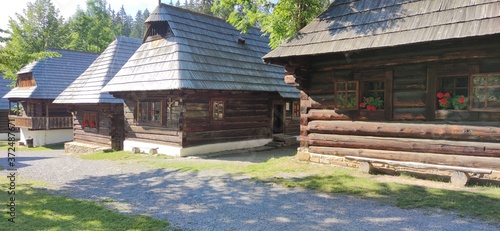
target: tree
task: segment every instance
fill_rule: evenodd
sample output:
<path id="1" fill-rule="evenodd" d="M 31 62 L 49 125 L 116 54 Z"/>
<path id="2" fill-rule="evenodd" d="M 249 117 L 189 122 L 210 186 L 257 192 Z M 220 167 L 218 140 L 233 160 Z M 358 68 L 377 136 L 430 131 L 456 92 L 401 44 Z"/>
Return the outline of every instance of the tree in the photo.
<path id="1" fill-rule="evenodd" d="M 266 0 L 216 0 L 211 9 L 214 14 L 225 19 L 239 30 L 245 33 L 253 26 L 261 27 L 263 34 L 271 36 L 269 46 L 273 49 L 283 42 L 295 36 L 297 32 L 319 14 L 326 9 L 330 2 L 327 0 L 279 0 L 276 5 L 270 1 Z"/>
<path id="2" fill-rule="evenodd" d="M 33 3 L 27 3 L 27 8 L 23 10 L 23 14 L 16 14 L 16 19 L 9 18 L 9 29 L 6 31 L 9 37 L 3 39 L 6 43 L 5 47 L 0 48 L 0 70 L 5 76 L 3 78 L 15 80 L 17 77 L 17 73 L 22 67 L 35 60 L 47 57 L 52 57 L 57 55 L 57 53 L 51 52 L 46 52 L 47 48 L 62 48 L 67 42 L 67 33 L 64 24 L 63 18 L 59 16 L 59 12 L 54 6 L 50 0 L 37 0 Z"/>
<path id="3" fill-rule="evenodd" d="M 73 17 L 71 17 L 68 23 L 71 31 L 71 41 L 67 48 L 77 50 L 93 52 L 102 52 L 114 39 L 115 31 L 113 31 L 112 18 L 106 7 L 106 0 L 87 0 L 86 4 L 87 10 L 85 11 L 79 8 Z"/>

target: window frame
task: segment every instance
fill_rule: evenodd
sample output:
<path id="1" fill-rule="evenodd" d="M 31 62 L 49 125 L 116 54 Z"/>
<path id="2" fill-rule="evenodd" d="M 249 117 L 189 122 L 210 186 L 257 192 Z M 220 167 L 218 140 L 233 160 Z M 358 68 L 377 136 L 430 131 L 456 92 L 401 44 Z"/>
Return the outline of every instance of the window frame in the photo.
<path id="1" fill-rule="evenodd" d="M 83 118 L 81 126 L 84 131 L 97 133 L 99 130 L 99 119 L 98 112 L 94 111 L 83 111 Z M 92 122 L 94 122 L 94 126 L 92 126 Z"/>
<path id="2" fill-rule="evenodd" d="M 498 112 L 500 111 L 500 107 L 496 108 L 489 108 L 491 109 L 486 108 L 487 106 L 487 102 L 489 101 L 483 101 L 485 107 L 481 108 L 474 108 L 474 92 L 475 88 L 488 89 L 492 88 L 500 90 L 500 85 L 498 85 L 492 86 L 488 84 L 488 80 L 486 86 L 482 87 L 475 87 L 474 84 L 474 78 L 477 77 L 487 77 L 496 76 L 500 77 L 500 72 L 493 72 L 491 73 L 481 73 L 471 74 L 469 78 L 469 102 L 468 106 L 469 106 L 468 110 L 470 111 L 483 112 Z"/>
<path id="3" fill-rule="evenodd" d="M 292 119 L 295 118 L 300 118 L 300 101 L 292 101 L 292 108 L 291 113 L 292 111 L 291 115 L 292 113 Z"/>
<path id="4" fill-rule="evenodd" d="M 342 81 L 335 81 L 334 84 L 334 104 L 336 109 L 343 110 L 359 110 L 359 95 L 360 89 L 359 84 L 360 80 L 344 80 Z M 354 106 L 353 108 L 345 107 L 340 107 L 338 103 L 338 98 L 339 93 L 344 93 L 347 95 L 350 93 L 354 93 L 355 97 L 356 97 Z M 356 89 L 354 90 L 348 90 L 348 86 L 351 82 L 356 84 Z M 338 89 L 338 85 L 341 84 L 346 84 L 346 86 L 345 90 L 339 91 Z M 349 100 L 346 101 L 349 102 Z"/>
<path id="5" fill-rule="evenodd" d="M 213 121 L 224 121 L 226 118 L 226 100 L 224 99 L 219 98 L 215 98 L 210 100 L 210 112 L 209 110 L 210 116 L 210 120 Z M 222 118 L 216 118 L 220 116 L 216 116 L 215 113 L 215 108 L 214 108 L 216 103 L 221 104 L 222 104 L 223 108 L 222 109 Z M 217 111 L 220 113 L 220 110 Z"/>
<path id="6" fill-rule="evenodd" d="M 136 121 L 137 125 L 142 126 L 148 126 L 163 127 L 165 123 L 166 119 L 162 116 L 165 109 L 164 105 L 164 100 L 158 99 L 150 99 L 152 100 L 137 101 L 136 109 L 137 107 L 136 116 Z M 150 114 L 148 112 L 147 115 L 146 121 L 143 121 L 140 119 L 142 114 L 142 103 L 147 103 L 147 109 L 149 112 L 149 109 L 153 107 L 151 106 L 155 103 L 159 103 L 160 107 L 160 111 L 158 112 L 159 118 L 159 122 L 155 121 L 149 121 L 150 117 L 149 119 Z"/>
<path id="7" fill-rule="evenodd" d="M 382 108 L 377 108 L 377 110 L 385 110 L 385 106 L 386 102 L 385 103 L 386 93 L 386 83 L 385 79 L 377 78 L 378 79 L 374 79 L 362 80 L 360 85 L 360 94 L 358 103 L 358 107 L 361 102 L 363 102 L 365 97 L 369 97 L 367 93 L 369 92 L 382 93 L 383 97 L 379 97 L 383 102 L 384 104 Z M 366 83 L 370 83 L 368 82 L 379 82 L 383 83 L 384 88 L 383 89 L 367 90 L 365 86 Z M 359 109 L 363 109 L 364 110 L 365 109 L 361 108 Z"/>

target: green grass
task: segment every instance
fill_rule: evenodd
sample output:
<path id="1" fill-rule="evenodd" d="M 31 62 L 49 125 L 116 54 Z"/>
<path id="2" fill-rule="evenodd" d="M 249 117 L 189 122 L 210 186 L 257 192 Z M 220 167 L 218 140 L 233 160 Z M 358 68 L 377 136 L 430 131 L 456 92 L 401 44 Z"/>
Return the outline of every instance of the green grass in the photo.
<path id="1" fill-rule="evenodd" d="M 139 155 L 128 152 L 118 152 L 116 153 L 99 153 L 81 156 L 85 159 L 130 160 L 130 163 L 142 163 L 154 168 L 164 168 L 185 171 L 199 171 L 214 169 L 237 175 L 246 174 L 258 181 L 275 183 L 291 187 L 301 187 L 324 192 L 351 195 L 363 198 L 371 198 L 381 203 L 409 209 L 417 208 L 440 209 L 456 212 L 459 216 L 471 216 L 500 224 L 500 188 L 496 186 L 481 186 L 469 187 L 465 190 L 450 190 L 418 186 L 406 184 L 381 182 L 361 173 L 354 169 L 343 168 L 299 162 L 292 156 L 271 159 L 262 163 L 240 164 L 233 162 L 206 160 L 193 161 L 188 159 L 166 159 L 160 156 L 156 157 L 149 155 Z M 402 177 L 409 179 L 408 175 Z"/>
<path id="2" fill-rule="evenodd" d="M 48 145 L 29 148 L 26 146 L 18 146 L 17 144 L 13 147 L 15 147 L 15 151 L 39 151 L 56 150 L 60 150 L 64 149 L 64 143 L 59 143 L 57 144 L 52 144 Z M 5 141 L 0 141 L 0 150 L 8 150 L 11 146 Z"/>
<path id="3" fill-rule="evenodd" d="M 8 221 L 10 215 L 3 211 L 0 216 L 2 228 L 8 230 L 48 230 L 52 231 L 65 230 L 170 230 L 168 222 L 157 220 L 147 216 L 141 215 L 126 215 L 117 213 L 106 208 L 103 205 L 93 202 L 52 195 L 35 188 L 32 184 L 24 184 L 16 188 L 16 193 L 15 197 L 16 205 L 16 213 L 15 224 Z M 5 211 L 10 208 L 3 203 L 8 203 L 10 197 L 5 190 L 0 195 L 0 200 L 4 205 Z M 5 180 L 2 178 L 0 186 L 7 191 L 8 187 Z"/>

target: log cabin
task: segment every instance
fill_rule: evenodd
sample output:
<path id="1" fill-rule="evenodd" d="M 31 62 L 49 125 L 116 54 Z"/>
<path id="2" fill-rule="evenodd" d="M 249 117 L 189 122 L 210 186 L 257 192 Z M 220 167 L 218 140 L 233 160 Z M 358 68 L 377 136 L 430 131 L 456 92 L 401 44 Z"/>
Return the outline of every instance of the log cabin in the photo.
<path id="1" fill-rule="evenodd" d="M 20 143 L 26 144 L 26 139 L 31 137 L 34 146 L 39 146 L 50 144 L 60 143 L 72 140 L 73 134 L 73 126 L 71 114 L 64 105 L 56 104 L 52 103 L 55 98 L 79 76 L 86 70 L 93 61 L 97 58 L 98 54 L 60 49 L 50 49 L 47 51 L 59 53 L 60 56 L 35 61 L 23 67 L 17 74 L 17 79 L 16 86 L 3 97 L 9 100 L 10 106 L 16 105 L 16 108 L 23 108 L 13 115 L 9 115 L 9 119 L 13 120 L 15 125 L 20 128 Z"/>
<path id="2" fill-rule="evenodd" d="M 299 129 L 299 91 L 292 86 L 286 85 L 283 80 L 281 67 L 274 65 L 265 65 L 260 58 L 269 51 L 267 37 L 260 36 L 259 29 L 251 28 L 247 34 L 243 34 L 223 20 L 160 3 L 147 20 L 147 31 L 143 39 L 143 43 L 131 58 L 102 90 L 124 100 L 125 131 L 124 150 L 157 153 L 178 156 L 194 155 L 236 149 L 252 148 L 264 145 L 271 141 L 273 134 L 283 134 L 298 135 Z"/>
<path id="3" fill-rule="evenodd" d="M 262 57 L 265 63 L 283 65 L 285 70 L 285 81 L 301 90 L 299 159 L 324 163 L 355 163 L 360 160 L 382 163 L 401 164 L 411 162 L 412 167 L 436 165 L 463 168 L 485 168 L 487 173 L 499 173 L 500 164 L 500 0 L 475 1 L 471 0 L 454 1 L 408 0 L 385 1 L 379 0 L 336 0 L 328 9 L 299 31 L 298 35 Z"/>
<path id="4" fill-rule="evenodd" d="M 117 36 L 113 42 L 108 46 L 90 66 L 53 101 L 54 104 L 64 104 L 72 114 L 73 118 L 73 141 L 65 143 L 65 151 L 69 153 L 77 153 L 81 154 L 110 149 L 117 150 L 121 150 L 123 146 L 124 135 L 123 100 L 115 98 L 111 95 L 101 90 L 121 68 L 134 53 L 142 43 L 141 39 L 123 37 Z"/>

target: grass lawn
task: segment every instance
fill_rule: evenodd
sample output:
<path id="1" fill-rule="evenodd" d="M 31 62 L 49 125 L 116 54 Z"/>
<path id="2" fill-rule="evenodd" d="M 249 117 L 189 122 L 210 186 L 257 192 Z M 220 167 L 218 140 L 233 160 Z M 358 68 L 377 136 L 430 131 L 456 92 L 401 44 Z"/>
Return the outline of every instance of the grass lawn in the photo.
<path id="1" fill-rule="evenodd" d="M 470 216 L 480 218 L 489 222 L 500 223 L 500 186 L 473 186 L 466 188 L 468 190 L 450 190 L 426 187 L 407 184 L 380 182 L 354 169 L 340 168 L 329 166 L 299 162 L 292 156 L 271 159 L 262 163 L 239 164 L 235 162 L 225 161 L 201 160 L 194 161 L 189 159 L 173 158 L 162 156 L 139 155 L 121 151 L 119 152 L 88 154 L 80 157 L 84 159 L 94 160 L 103 159 L 121 161 L 125 164 L 143 163 L 153 168 L 160 168 L 175 169 L 185 171 L 199 171 L 214 169 L 237 175 L 243 174 L 248 175 L 258 181 L 275 183 L 291 187 L 302 187 L 323 192 L 344 194 L 374 199 L 381 203 L 409 209 L 415 208 L 440 209 L 456 212 L 460 216 Z"/>
<path id="2" fill-rule="evenodd" d="M 48 145 L 29 148 L 26 146 L 18 146 L 17 143 L 14 147 L 16 148 L 16 151 L 37 151 L 56 150 L 60 150 L 64 149 L 64 143 L 59 143 L 57 144 L 52 144 Z M 0 141 L 0 150 L 7 150 L 11 147 L 8 143 L 7 141 Z"/>
<path id="3" fill-rule="evenodd" d="M 16 213 L 15 224 L 7 220 L 12 217 L 6 211 L 11 208 L 5 205 L 9 202 L 11 196 L 7 193 L 8 190 L 7 179 L 4 175 L 0 181 L 2 192 L 0 195 L 0 200 L 4 206 L 5 210 L 2 210 L 0 226 L 2 230 L 48 230 L 52 231 L 61 230 L 171 230 L 168 222 L 157 220 L 147 216 L 139 215 L 125 215 L 114 212 L 95 202 L 74 199 L 58 196 L 54 196 L 35 188 L 30 184 L 24 184 L 16 187 L 15 191 Z"/>

